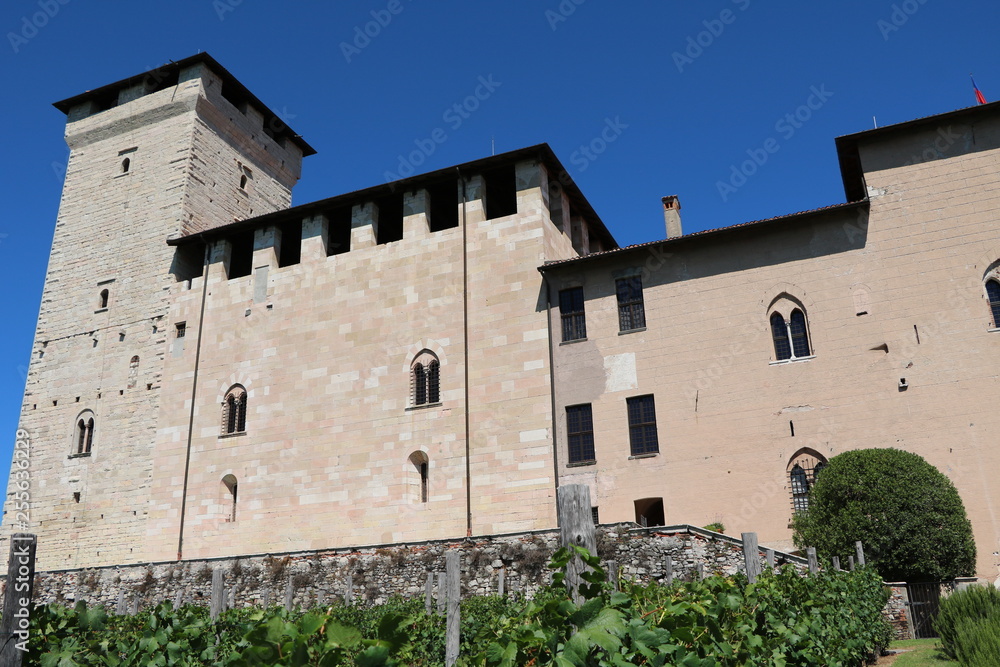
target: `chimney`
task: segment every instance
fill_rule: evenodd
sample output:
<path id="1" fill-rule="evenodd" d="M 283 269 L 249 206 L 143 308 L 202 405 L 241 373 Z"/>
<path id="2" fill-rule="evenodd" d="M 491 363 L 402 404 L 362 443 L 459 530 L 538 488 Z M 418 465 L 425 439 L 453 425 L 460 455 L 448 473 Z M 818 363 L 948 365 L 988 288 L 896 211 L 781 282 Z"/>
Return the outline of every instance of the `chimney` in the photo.
<path id="1" fill-rule="evenodd" d="M 670 195 L 662 198 L 666 231 L 666 238 L 674 238 L 682 235 L 681 217 L 679 212 L 681 208 L 677 195 Z"/>

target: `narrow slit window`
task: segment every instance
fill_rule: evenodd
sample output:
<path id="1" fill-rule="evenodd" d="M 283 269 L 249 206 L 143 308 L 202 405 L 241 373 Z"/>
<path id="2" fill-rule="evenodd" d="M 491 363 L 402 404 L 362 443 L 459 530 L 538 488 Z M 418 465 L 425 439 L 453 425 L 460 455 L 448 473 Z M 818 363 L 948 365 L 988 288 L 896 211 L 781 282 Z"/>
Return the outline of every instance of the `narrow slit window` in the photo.
<path id="1" fill-rule="evenodd" d="M 104 309 L 108 307 L 109 297 L 109 289 L 104 289 L 100 292 L 99 299 L 99 309 Z"/>
<path id="2" fill-rule="evenodd" d="M 121 173 L 124 174 L 130 171 L 131 162 L 130 158 L 127 157 L 122 160 L 121 166 Z"/>

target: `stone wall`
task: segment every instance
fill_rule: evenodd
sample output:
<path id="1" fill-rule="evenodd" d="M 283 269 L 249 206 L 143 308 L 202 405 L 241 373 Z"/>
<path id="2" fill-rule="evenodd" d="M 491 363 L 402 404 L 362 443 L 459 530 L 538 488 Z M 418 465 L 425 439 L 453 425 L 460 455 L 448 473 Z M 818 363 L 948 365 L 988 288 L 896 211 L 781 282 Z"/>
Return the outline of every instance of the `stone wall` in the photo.
<path id="1" fill-rule="evenodd" d="M 891 592 L 891 596 L 883 612 L 893 628 L 895 640 L 913 639 L 914 634 L 909 613 L 909 599 L 905 582 L 886 583 Z"/>
<path id="2" fill-rule="evenodd" d="M 36 574 L 35 598 L 39 603 L 58 602 L 70 605 L 79 599 L 121 611 L 146 608 L 162 600 L 207 605 L 211 598 L 212 570 L 220 568 L 225 572 L 225 586 L 237 606 L 283 604 L 291 589 L 292 604 L 306 607 L 346 596 L 349 590 L 354 604 L 380 604 L 392 596 L 424 597 L 429 572 L 434 574 L 435 596 L 447 550 L 461 551 L 463 596 L 497 594 L 502 572 L 505 592 L 532 595 L 551 578 L 547 564 L 558 543 L 559 531 L 549 530 L 462 540 L 372 546 L 364 548 L 247 556 L 243 557 L 48 571 Z M 674 579 L 695 578 L 698 564 L 702 564 L 705 574 L 731 575 L 744 570 L 741 546 L 736 539 L 689 526 L 642 529 L 622 524 L 598 527 L 598 552 L 604 562 L 615 560 L 621 575 L 644 582 L 665 580 L 665 556 L 672 558 Z M 777 553 L 777 558 L 804 568 L 803 558 Z"/>

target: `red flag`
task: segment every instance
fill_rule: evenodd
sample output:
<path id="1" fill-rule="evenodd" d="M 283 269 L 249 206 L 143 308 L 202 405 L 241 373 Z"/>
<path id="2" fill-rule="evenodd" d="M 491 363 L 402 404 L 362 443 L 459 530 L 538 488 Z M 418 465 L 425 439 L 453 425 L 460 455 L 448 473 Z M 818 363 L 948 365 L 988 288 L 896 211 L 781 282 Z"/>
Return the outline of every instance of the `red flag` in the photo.
<path id="1" fill-rule="evenodd" d="M 976 98 L 978 104 L 986 104 L 987 102 L 982 92 L 978 88 L 970 74 L 970 79 L 972 79 L 972 83 L 974 90 Z"/>

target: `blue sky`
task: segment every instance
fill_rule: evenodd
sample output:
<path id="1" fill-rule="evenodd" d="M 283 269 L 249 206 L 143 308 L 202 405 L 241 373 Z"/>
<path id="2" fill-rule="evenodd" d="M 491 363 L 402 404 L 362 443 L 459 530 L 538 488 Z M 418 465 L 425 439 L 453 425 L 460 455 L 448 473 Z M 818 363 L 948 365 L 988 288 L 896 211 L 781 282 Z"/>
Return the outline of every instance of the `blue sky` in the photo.
<path id="1" fill-rule="evenodd" d="M 836 136 L 903 121 L 975 104 L 969 72 L 989 100 L 1000 98 L 1000 3 L 977 0 L 842 0 L 836 3 L 748 0 L 694 2 L 570 0 L 463 2 L 455 0 L 380 0 L 324 3 L 251 0 L 174 0 L 169 3 L 67 0 L 7 0 L 0 8 L 0 83 L 6 91 L 0 145 L 6 164 L 0 190 L 6 213 L 0 219 L 0 280 L 5 287 L 5 336 L 0 351 L 0 474 L 6 479 L 61 188 L 61 168 L 69 154 L 62 138 L 64 118 L 51 103 L 201 51 L 208 51 L 318 150 L 306 160 L 293 202 L 299 204 L 384 182 L 394 174 L 434 170 L 535 143 L 549 142 L 621 245 L 664 237 L 660 197 L 679 194 L 686 233 L 845 201 L 833 141 Z M 734 168 L 753 174 L 733 179 Z"/>

